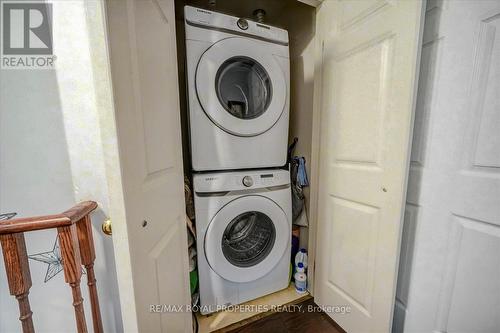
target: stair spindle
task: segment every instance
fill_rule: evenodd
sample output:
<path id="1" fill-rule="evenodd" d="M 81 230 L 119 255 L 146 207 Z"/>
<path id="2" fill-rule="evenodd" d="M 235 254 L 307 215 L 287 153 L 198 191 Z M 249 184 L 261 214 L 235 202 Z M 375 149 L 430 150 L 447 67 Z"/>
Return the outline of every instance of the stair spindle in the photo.
<path id="1" fill-rule="evenodd" d="M 11 295 L 15 296 L 18 301 L 20 314 L 19 320 L 21 321 L 23 333 L 35 333 L 32 318 L 32 313 L 28 297 L 30 289 L 32 285 L 24 236 L 24 233 L 13 233 L 11 234 L 0 234 L 0 241 L 2 248 L 5 266 L 10 293 Z"/>

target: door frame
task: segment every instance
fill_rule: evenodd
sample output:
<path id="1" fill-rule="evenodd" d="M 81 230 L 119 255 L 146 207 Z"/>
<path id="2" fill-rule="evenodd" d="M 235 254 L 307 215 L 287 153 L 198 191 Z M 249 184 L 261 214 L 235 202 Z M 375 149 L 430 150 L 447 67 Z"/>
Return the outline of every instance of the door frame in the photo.
<path id="1" fill-rule="evenodd" d="M 320 146 L 321 130 L 321 105 L 322 89 L 319 88 L 323 82 L 321 67 L 322 69 L 322 59 L 323 39 L 321 35 L 321 30 L 316 29 L 314 40 L 315 49 L 314 52 L 314 79 L 313 100 L 311 149 L 310 186 L 309 228 L 308 239 L 308 261 L 307 288 L 310 294 L 314 297 L 315 277 L 315 266 L 317 231 L 317 227 L 319 188 Z M 316 5 L 315 24 L 316 28 L 320 18 L 318 14 L 318 9 L 322 3 Z"/>

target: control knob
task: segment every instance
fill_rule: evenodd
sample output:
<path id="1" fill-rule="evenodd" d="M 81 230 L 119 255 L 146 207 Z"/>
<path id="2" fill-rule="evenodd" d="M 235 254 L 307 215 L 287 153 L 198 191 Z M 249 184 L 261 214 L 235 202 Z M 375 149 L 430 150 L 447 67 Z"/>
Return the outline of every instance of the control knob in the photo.
<path id="1" fill-rule="evenodd" d="M 244 178 L 243 176 L 242 182 L 245 187 L 249 187 L 253 185 L 253 180 L 251 176 L 245 176 Z"/>
<path id="2" fill-rule="evenodd" d="M 247 30 L 248 28 L 248 21 L 246 20 L 247 19 L 242 18 L 238 19 L 237 24 L 239 28 L 243 30 Z"/>

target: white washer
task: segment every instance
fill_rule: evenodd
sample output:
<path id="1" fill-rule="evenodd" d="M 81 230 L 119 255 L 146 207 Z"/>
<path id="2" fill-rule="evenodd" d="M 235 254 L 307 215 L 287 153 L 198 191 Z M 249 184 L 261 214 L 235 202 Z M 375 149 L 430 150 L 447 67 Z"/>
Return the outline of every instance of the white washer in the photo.
<path id="1" fill-rule="evenodd" d="M 200 287 L 200 313 L 205 314 L 220 310 L 225 306 L 238 304 L 286 288 L 289 281 L 291 246 L 291 197 L 289 171 L 276 169 L 269 170 L 195 174 L 193 180 L 195 199 L 198 268 Z"/>
<path id="2" fill-rule="evenodd" d="M 192 165 L 195 171 L 274 167 L 285 166 L 288 138 L 289 108 L 289 61 L 288 34 L 285 30 L 239 18 L 185 5 L 185 18 L 188 90 Z"/>

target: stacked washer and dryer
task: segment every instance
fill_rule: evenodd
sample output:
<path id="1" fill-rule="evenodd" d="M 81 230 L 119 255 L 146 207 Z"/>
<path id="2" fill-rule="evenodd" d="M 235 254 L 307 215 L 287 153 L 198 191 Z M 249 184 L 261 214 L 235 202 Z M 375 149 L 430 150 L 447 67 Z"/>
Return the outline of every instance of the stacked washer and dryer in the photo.
<path id="1" fill-rule="evenodd" d="M 241 303 L 286 288 L 289 282 L 292 215 L 289 171 L 285 169 L 287 153 L 289 112 L 289 61 L 288 34 L 285 30 L 244 19 L 193 7 L 185 6 L 185 19 L 190 140 L 195 205 L 201 313 L 206 314 L 227 306 Z"/>

